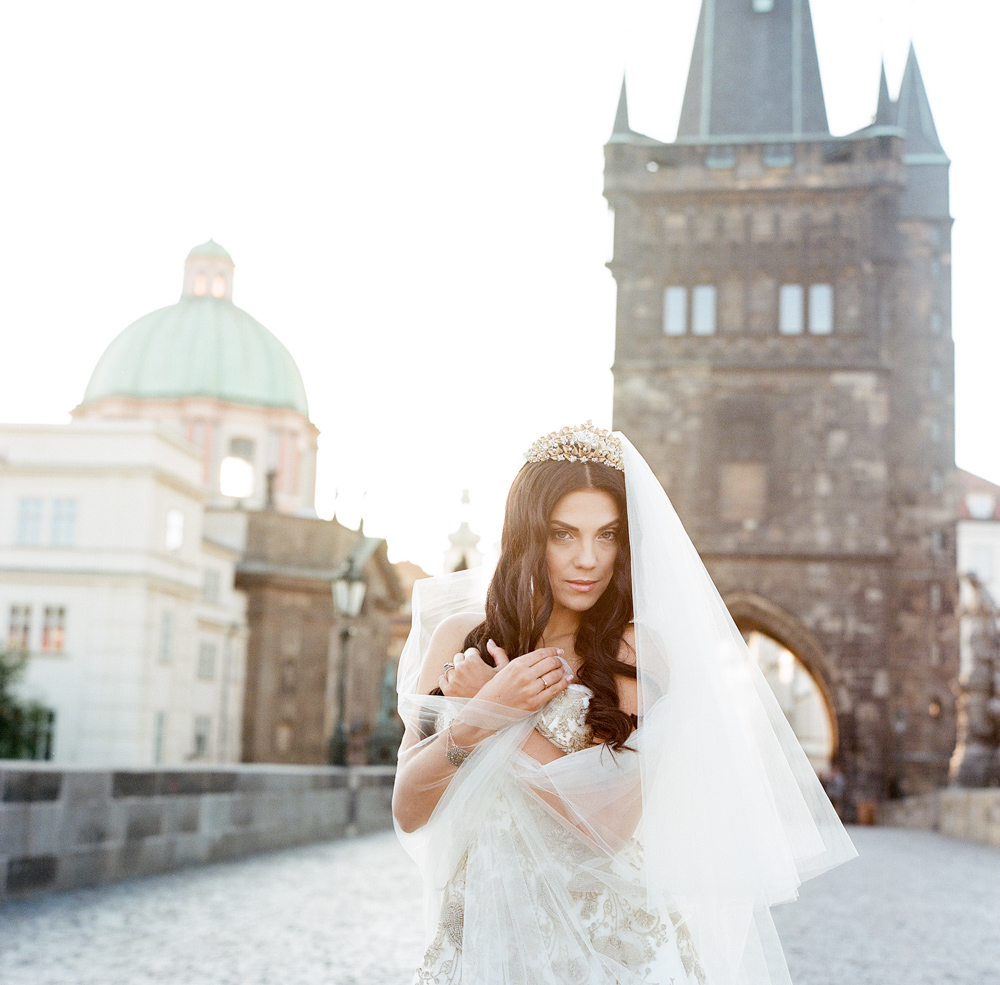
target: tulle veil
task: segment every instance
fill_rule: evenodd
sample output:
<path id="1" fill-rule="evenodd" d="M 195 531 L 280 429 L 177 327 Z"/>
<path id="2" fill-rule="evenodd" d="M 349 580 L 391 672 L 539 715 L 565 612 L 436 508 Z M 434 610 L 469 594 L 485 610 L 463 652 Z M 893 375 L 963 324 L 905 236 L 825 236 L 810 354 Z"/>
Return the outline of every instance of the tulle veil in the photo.
<path id="1" fill-rule="evenodd" d="M 625 752 L 594 746 L 541 766 L 519 751 L 536 718 L 480 701 L 417 694 L 417 680 L 431 635 L 442 620 L 455 613 L 481 611 L 486 585 L 476 569 L 416 582 L 413 600 L 413 626 L 399 662 L 399 708 L 406 727 L 399 767 L 434 732 L 434 721 L 456 718 L 497 730 L 458 770 L 425 826 L 399 837 L 424 874 L 427 941 L 438 935 L 455 872 L 462 866 L 465 884 L 457 934 L 462 942 L 461 978 L 462 985 L 512 985 L 516 982 L 658 982 L 669 985 L 678 961 L 662 944 L 633 976 L 627 961 L 580 933 L 578 898 L 565 890 L 567 857 L 604 887 L 625 879 L 639 880 L 647 913 L 668 914 L 693 943 L 705 985 L 791 985 L 769 907 L 796 897 L 800 883 L 856 856 L 855 849 L 658 480 L 628 439 L 616 432 L 622 446 L 630 537 L 640 723 Z M 555 925 L 564 957 L 557 973 L 550 939 L 547 952 L 539 945 L 539 911 L 532 898 L 545 896 L 544 925 Z"/>

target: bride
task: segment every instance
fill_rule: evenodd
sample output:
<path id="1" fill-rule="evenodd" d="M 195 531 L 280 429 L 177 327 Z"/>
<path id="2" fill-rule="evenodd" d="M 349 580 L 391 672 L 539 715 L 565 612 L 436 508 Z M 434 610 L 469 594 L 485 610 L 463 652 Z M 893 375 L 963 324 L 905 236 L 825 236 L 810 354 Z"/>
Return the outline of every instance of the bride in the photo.
<path id="1" fill-rule="evenodd" d="M 649 467 L 625 438 L 588 424 L 541 437 L 532 447 L 508 495 L 499 562 L 483 602 L 478 571 L 462 572 L 415 584 L 412 630 L 399 662 L 399 710 L 406 726 L 392 800 L 397 832 L 424 876 L 427 947 L 414 982 L 438 985 L 633 985 L 769 985 L 790 980 L 768 907 L 796 896 L 801 881 L 855 856 L 853 847 L 669 502 Z"/>

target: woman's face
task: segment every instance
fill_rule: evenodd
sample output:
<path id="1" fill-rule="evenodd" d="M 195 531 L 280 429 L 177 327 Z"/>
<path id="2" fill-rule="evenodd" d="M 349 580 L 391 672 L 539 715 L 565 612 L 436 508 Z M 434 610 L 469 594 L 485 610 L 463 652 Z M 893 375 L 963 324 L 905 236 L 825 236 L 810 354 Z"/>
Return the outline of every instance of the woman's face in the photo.
<path id="1" fill-rule="evenodd" d="M 617 555 L 620 518 L 615 499 L 604 490 L 582 489 L 569 493 L 559 500 L 550 518 L 546 554 L 547 573 L 555 605 L 579 612 L 585 611 L 592 607 L 602 595 L 611 580 Z"/>

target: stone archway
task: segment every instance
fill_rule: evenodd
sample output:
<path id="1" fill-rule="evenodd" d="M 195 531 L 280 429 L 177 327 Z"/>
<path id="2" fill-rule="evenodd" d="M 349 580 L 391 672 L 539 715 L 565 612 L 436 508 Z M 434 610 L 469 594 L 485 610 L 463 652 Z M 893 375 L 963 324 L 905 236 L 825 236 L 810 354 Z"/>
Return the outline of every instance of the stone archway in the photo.
<path id="1" fill-rule="evenodd" d="M 725 600 L 733 618 L 745 638 L 809 757 L 818 771 L 825 771 L 836 757 L 839 746 L 839 730 L 831 686 L 832 675 L 827 654 L 817 638 L 793 616 L 773 603 L 753 593 L 740 592 L 731 594 Z"/>

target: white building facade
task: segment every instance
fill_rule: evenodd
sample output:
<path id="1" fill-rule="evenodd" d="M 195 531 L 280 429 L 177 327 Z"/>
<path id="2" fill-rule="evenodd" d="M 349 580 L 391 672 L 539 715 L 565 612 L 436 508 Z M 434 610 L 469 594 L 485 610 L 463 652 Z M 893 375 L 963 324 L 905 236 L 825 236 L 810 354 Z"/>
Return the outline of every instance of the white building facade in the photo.
<path id="1" fill-rule="evenodd" d="M 53 759 L 74 764 L 130 765 L 239 760 L 245 637 L 244 599 L 232 586 L 237 553 L 203 536 L 207 495 L 198 449 L 155 421 L 89 421 L 65 425 L 0 425 L 0 615 L 8 646 L 31 654 L 21 693 L 55 711 Z"/>

